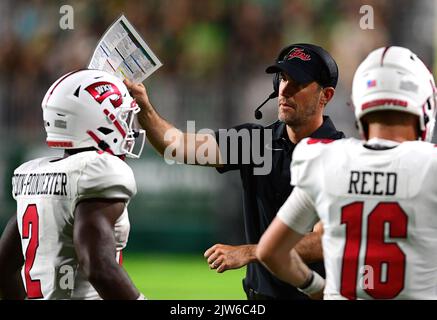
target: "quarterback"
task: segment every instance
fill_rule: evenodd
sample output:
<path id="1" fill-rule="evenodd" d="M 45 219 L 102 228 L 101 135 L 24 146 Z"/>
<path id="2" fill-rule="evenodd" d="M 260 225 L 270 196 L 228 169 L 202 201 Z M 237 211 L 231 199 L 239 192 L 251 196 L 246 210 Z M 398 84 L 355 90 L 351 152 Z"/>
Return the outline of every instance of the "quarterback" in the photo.
<path id="1" fill-rule="evenodd" d="M 143 131 L 134 131 L 132 127 L 134 115 L 140 110 L 122 81 L 111 75 L 101 71 L 84 69 L 68 73 L 59 79 L 49 88 L 42 102 L 44 123 L 48 147 L 64 149 L 64 156 L 39 158 L 24 163 L 15 170 L 12 180 L 13 196 L 17 203 L 17 212 L 7 225 L 0 241 L 0 297 L 10 299 L 145 299 L 135 287 L 122 267 L 122 250 L 126 245 L 130 228 L 127 205 L 136 192 L 136 184 L 132 170 L 123 160 L 126 156 L 137 158 L 141 153 L 145 135 Z M 134 149 L 136 137 L 142 138 L 140 148 Z"/>
<path id="2" fill-rule="evenodd" d="M 299 287 L 302 291 L 315 298 L 323 295 L 324 299 L 437 299 L 437 185 L 434 180 L 437 175 L 437 147 L 427 141 L 431 140 L 436 114 L 436 91 L 434 78 L 421 60 L 408 49 L 400 47 L 386 47 L 372 51 L 361 64 L 354 75 L 352 95 L 358 127 L 365 140 L 345 139 L 336 141 L 311 139 L 304 139 L 296 148 L 291 166 L 291 183 L 296 186 L 289 198 L 280 209 L 274 221 L 262 237 L 257 254 L 258 258 L 277 276 Z M 299 239 L 310 230 L 319 219 L 325 228 L 322 241 L 326 274 L 326 281 L 310 269 L 291 251 Z"/>

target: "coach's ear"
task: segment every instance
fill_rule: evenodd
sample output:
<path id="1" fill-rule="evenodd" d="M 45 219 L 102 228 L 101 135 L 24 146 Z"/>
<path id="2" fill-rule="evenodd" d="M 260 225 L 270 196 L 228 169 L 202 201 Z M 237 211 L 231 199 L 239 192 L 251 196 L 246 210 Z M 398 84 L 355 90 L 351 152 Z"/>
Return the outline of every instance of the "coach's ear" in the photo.
<path id="1" fill-rule="evenodd" d="M 322 96 L 320 100 L 320 101 L 323 105 L 324 108 L 328 102 L 332 99 L 335 93 L 335 89 L 332 87 L 324 87 L 326 88 L 322 88 Z"/>

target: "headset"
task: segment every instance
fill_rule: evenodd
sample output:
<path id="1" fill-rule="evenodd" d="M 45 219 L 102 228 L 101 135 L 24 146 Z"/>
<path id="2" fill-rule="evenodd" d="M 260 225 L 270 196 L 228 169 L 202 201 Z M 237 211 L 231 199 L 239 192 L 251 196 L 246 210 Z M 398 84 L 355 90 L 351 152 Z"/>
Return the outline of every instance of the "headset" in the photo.
<path id="1" fill-rule="evenodd" d="M 281 50 L 276 60 L 275 59 L 275 64 L 285 59 L 286 55 L 290 52 L 292 48 L 298 47 L 299 48 L 306 49 L 318 55 L 325 65 L 327 69 L 327 74 L 322 73 L 324 76 L 323 81 L 330 84 L 330 86 L 335 87 L 337 83 L 338 75 L 338 67 L 334 59 L 322 48 L 312 44 L 300 43 L 287 46 Z M 271 99 L 277 98 L 279 94 L 280 78 L 280 73 L 275 73 L 273 77 L 273 91 L 261 105 L 256 108 L 254 115 L 257 120 L 260 120 L 262 117 L 262 112 L 258 110 L 267 103 Z"/>

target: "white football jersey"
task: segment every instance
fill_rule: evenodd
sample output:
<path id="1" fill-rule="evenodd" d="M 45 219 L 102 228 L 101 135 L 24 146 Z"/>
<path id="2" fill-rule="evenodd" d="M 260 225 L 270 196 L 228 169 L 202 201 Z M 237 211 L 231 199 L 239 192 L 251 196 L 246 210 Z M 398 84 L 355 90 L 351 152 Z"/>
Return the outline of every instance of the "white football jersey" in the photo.
<path id="1" fill-rule="evenodd" d="M 419 141 L 412 141 L 399 144 L 376 138 L 370 148 L 361 141 L 353 138 L 333 141 L 310 139 L 303 139 L 294 150 L 291 168 L 291 183 L 296 186 L 294 198 L 305 203 L 299 213 L 290 213 L 291 203 L 286 202 L 278 214 L 279 218 L 296 231 L 303 234 L 309 231 L 319 218 L 325 227 L 322 240 L 326 273 L 325 299 L 437 299 L 437 148 L 432 144 Z M 374 143 L 388 147 L 378 149 Z"/>
<path id="2" fill-rule="evenodd" d="M 89 151 L 79 153 L 63 159 L 46 157 L 33 160 L 23 164 L 15 170 L 12 182 L 13 186 L 13 196 L 17 203 L 17 216 L 18 226 L 22 241 L 22 248 L 25 261 L 22 271 L 23 282 L 29 299 L 100 299 L 98 293 L 86 279 L 78 264 L 73 241 L 74 211 L 78 202 L 84 199 L 99 198 L 108 198 L 123 199 L 127 202 L 124 211 L 117 221 L 114 230 L 117 254 L 114 258 L 120 263 L 121 251 L 126 245 L 130 228 L 127 209 L 127 205 L 132 196 L 136 194 L 136 185 L 133 173 L 129 166 L 123 161 L 116 157 L 108 154 Z"/>

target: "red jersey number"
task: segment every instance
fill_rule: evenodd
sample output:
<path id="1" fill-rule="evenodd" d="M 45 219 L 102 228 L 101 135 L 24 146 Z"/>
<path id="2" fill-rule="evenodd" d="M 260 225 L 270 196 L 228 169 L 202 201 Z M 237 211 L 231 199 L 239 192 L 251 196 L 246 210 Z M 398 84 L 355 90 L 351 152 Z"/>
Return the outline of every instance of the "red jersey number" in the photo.
<path id="1" fill-rule="evenodd" d="M 26 288 L 28 299 L 32 299 L 43 298 L 40 280 L 34 279 L 31 278 L 30 273 L 34 263 L 36 255 L 37 250 L 39 246 L 39 218 L 37 208 L 35 204 L 29 204 L 23 216 L 22 225 L 22 235 L 23 239 L 30 239 L 26 250 L 25 261 L 25 265 L 24 272 L 25 276 Z"/>
<path id="2" fill-rule="evenodd" d="M 376 299 L 390 299 L 394 298 L 401 292 L 404 287 L 405 278 L 406 256 L 399 246 L 395 243 L 385 241 L 385 230 L 388 229 L 387 236 L 390 238 L 407 238 L 407 231 L 408 217 L 398 203 L 388 202 L 382 202 L 377 205 L 368 216 L 367 220 L 366 249 L 364 260 L 364 264 L 373 271 L 373 287 L 363 287 L 367 294 Z M 358 281 L 358 272 L 360 251 L 362 236 L 363 210 L 364 202 L 355 202 L 342 208 L 342 218 L 341 222 L 346 225 L 346 240 L 342 262 L 341 285 L 340 294 L 349 299 L 357 299 L 356 289 Z"/>

